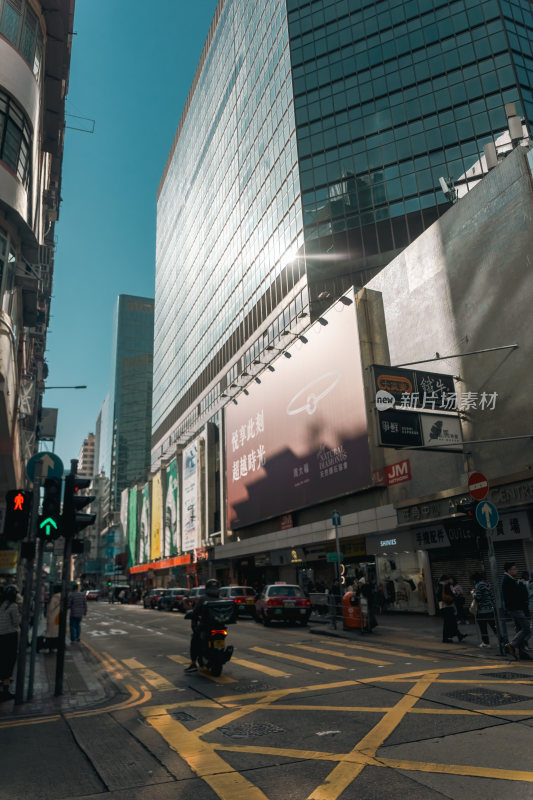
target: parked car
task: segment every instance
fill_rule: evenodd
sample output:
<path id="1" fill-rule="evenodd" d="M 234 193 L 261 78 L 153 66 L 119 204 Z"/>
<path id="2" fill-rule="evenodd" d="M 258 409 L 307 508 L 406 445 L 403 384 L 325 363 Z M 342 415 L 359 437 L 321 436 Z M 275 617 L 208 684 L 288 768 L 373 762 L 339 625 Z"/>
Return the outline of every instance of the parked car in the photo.
<path id="1" fill-rule="evenodd" d="M 264 587 L 256 602 L 257 619 L 267 626 L 274 620 L 298 622 L 302 625 L 307 625 L 311 610 L 310 602 L 298 585 L 277 583 Z"/>
<path id="2" fill-rule="evenodd" d="M 154 588 L 148 591 L 145 595 L 143 601 L 144 608 L 155 608 L 160 598 L 165 590 L 164 586 L 158 588 Z"/>
<path id="3" fill-rule="evenodd" d="M 237 615 L 248 615 L 256 618 L 256 609 L 255 605 L 256 599 L 256 593 L 252 587 L 246 586 L 236 586 L 233 585 L 221 587 L 219 594 L 220 599 L 233 599 Z"/>
<path id="4" fill-rule="evenodd" d="M 189 595 L 189 590 L 185 588 L 172 588 L 164 591 L 158 601 L 157 606 L 158 610 L 174 611 L 172 610 L 183 611 L 188 609 L 184 604 Z"/>
<path id="5" fill-rule="evenodd" d="M 189 595 L 184 602 L 184 606 L 186 607 L 186 610 L 192 610 L 201 596 L 205 596 L 206 593 L 204 584 L 201 586 L 194 587 L 189 591 Z"/>
<path id="6" fill-rule="evenodd" d="M 100 596 L 100 591 L 96 589 L 87 589 L 85 595 L 87 601 L 91 600 L 92 601 L 98 601 L 98 600 Z"/>

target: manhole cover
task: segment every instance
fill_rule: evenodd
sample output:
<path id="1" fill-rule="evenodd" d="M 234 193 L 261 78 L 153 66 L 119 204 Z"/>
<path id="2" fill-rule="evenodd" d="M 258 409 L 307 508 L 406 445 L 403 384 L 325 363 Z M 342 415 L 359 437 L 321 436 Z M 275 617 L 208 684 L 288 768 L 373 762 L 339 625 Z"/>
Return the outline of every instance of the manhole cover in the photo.
<path id="1" fill-rule="evenodd" d="M 233 739 L 251 738 L 265 735 L 273 733 L 283 733 L 285 730 L 271 723 L 258 723 L 250 722 L 237 725 L 224 726 L 219 729 L 225 735 Z"/>
<path id="2" fill-rule="evenodd" d="M 446 693 L 446 696 L 468 702 L 472 704 L 488 706 L 501 706 L 509 704 L 522 702 L 531 700 L 530 697 L 492 690 L 480 687 L 480 689 L 462 690 Z"/>
<path id="3" fill-rule="evenodd" d="M 194 720 L 197 719 L 192 715 L 188 714 L 187 712 L 177 711 L 172 714 L 172 717 L 178 721 L 183 722 Z"/>
<path id="4" fill-rule="evenodd" d="M 525 674 L 510 672 L 493 672 L 489 673 L 484 673 L 482 677 L 490 677 L 499 678 L 503 679 L 508 680 L 520 679 L 533 680 L 533 673 Z"/>
<path id="5" fill-rule="evenodd" d="M 271 685 L 258 681 L 242 681 L 236 683 L 231 687 L 233 691 L 240 693 L 254 692 L 266 691 L 275 688 Z"/>

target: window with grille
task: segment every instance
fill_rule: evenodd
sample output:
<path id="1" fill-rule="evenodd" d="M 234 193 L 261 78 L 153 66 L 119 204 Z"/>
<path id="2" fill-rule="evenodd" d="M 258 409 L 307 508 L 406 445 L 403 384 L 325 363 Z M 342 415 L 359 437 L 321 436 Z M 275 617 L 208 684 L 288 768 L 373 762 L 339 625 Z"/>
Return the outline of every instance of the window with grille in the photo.
<path id="1" fill-rule="evenodd" d="M 0 160 L 13 170 L 25 188 L 29 188 L 31 165 L 31 136 L 29 123 L 22 109 L 5 93 L 0 90 Z"/>

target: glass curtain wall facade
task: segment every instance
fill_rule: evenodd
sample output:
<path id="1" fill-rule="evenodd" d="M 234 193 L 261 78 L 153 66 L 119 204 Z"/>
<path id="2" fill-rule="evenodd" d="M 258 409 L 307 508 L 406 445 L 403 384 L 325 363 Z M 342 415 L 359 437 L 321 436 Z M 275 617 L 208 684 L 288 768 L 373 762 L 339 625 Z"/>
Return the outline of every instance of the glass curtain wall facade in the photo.
<path id="1" fill-rule="evenodd" d="M 105 444 L 110 449 L 110 511 L 120 511 L 121 490 L 129 487 L 131 483 L 143 477 L 150 465 L 151 404 L 153 365 L 154 300 L 147 298 L 120 294 L 117 301 L 114 323 L 112 376 L 108 411 L 112 413 L 112 424 L 108 426 Z"/>
<path id="2" fill-rule="evenodd" d="M 153 427 L 156 441 L 218 373 L 299 279 L 298 270 L 288 266 L 292 256 L 303 243 L 303 226 L 300 200 L 290 58 L 285 0 L 251 3 L 247 0 L 221 0 L 195 79 L 160 188 L 157 211 Z"/>
<path id="3" fill-rule="evenodd" d="M 496 0 L 385 0 L 369 2 L 362 0 L 287 0 L 307 256 L 333 249 L 340 257 L 339 272 L 346 270 L 357 284 L 357 272 L 383 266 L 449 207 L 439 186 L 440 176 L 457 181 L 478 162 L 484 146 L 507 130 L 505 104 L 515 102 L 518 115 L 533 120 L 532 4 L 526 0 L 507 2 Z M 307 268 L 320 272 L 319 261 Z"/>
<path id="4" fill-rule="evenodd" d="M 282 347 L 283 334 L 306 309 L 312 320 L 339 294 L 353 284 L 361 286 L 450 207 L 438 180 L 451 178 L 466 191 L 482 175 L 480 158 L 485 144 L 499 139 L 507 130 L 506 104 L 513 103 L 529 127 L 533 119 L 533 4 L 527 0 L 383 0 L 220 0 L 164 173 L 158 194 L 152 456 L 155 463 L 181 432 L 194 433 L 195 419 L 221 404 L 220 397 L 255 359 L 264 360 L 264 346 Z M 237 365 L 234 357 L 243 346 L 248 348 Z"/>

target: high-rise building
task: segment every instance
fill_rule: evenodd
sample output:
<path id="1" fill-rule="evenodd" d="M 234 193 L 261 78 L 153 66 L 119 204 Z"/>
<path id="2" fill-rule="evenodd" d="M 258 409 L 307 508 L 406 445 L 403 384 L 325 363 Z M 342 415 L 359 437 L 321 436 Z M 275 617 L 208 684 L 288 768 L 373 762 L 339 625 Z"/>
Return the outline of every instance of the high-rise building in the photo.
<path id="1" fill-rule="evenodd" d="M 151 401 L 152 390 L 154 299 L 128 295 L 118 295 L 114 318 L 110 391 L 103 405 L 98 424 L 99 440 L 96 449 L 98 453 L 98 462 L 95 466 L 96 473 L 103 473 L 109 480 L 109 513 L 117 513 L 120 508 L 120 495 L 122 491 L 145 474 L 150 464 Z"/>
<path id="2" fill-rule="evenodd" d="M 65 99 L 68 91 L 74 8 L 74 0 L 59 0 L 53 3 L 36 0 L 0 0 L 0 507 L 8 489 L 24 486 L 27 480 L 25 465 L 38 448 L 42 414 L 42 397 L 48 372 L 45 360 L 47 328 L 49 320 L 54 264 L 55 226 L 60 210 L 63 151 L 65 128 Z"/>
<path id="3" fill-rule="evenodd" d="M 152 466 L 171 456 L 178 442 L 192 437 L 226 402 L 239 377 L 283 347 L 288 332 L 297 334 L 350 285 L 361 286 L 450 207 L 442 185 L 464 193 L 483 176 L 485 146 L 495 142 L 500 149 L 512 117 L 511 138 L 522 138 L 533 121 L 533 8 L 529 0 L 430 0 L 356 0 L 265 0 L 261 5 L 242 0 L 219 1 L 158 191 L 157 226 Z"/>
<path id="4" fill-rule="evenodd" d="M 83 443 L 78 456 L 78 474 L 81 475 L 92 478 L 95 473 L 95 433 L 89 433 Z"/>

